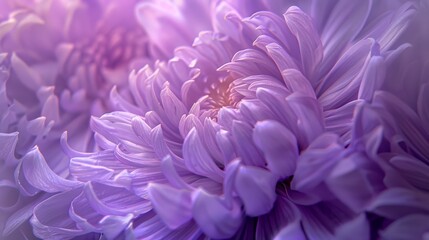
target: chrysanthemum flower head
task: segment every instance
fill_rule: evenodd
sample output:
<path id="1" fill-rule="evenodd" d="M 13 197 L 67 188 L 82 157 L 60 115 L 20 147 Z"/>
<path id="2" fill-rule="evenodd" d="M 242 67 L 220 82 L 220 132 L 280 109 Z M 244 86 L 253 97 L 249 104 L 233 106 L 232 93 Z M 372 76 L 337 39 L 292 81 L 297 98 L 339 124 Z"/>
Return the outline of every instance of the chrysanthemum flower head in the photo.
<path id="1" fill-rule="evenodd" d="M 405 1 L 303 1 L 292 7 L 292 1 L 259 1 L 255 5 L 246 0 L 216 1 L 206 4 L 194 1 L 122 1 L 84 1 L 4 2 L 6 11 L 0 10 L 0 30 L 1 50 L 9 53 L 0 56 L 0 94 L 1 124 L 0 143 L 10 147 L 0 154 L 1 172 L 0 193 L 14 193 L 0 199 L 0 210 L 13 215 L 0 221 L 5 227 L 4 235 L 8 236 L 31 217 L 30 224 L 36 236 L 43 239 L 104 238 L 172 239 L 225 238 L 329 239 L 346 236 L 350 230 L 362 233 L 362 238 L 389 237 L 406 230 L 420 238 L 428 229 L 419 222 L 427 219 L 425 176 L 427 149 L 426 109 L 424 105 L 428 88 L 425 84 L 417 98 L 405 93 L 401 100 L 381 90 L 396 90 L 401 75 L 393 76 L 392 67 L 403 66 L 403 56 L 410 53 L 411 44 L 418 45 L 420 41 L 403 35 L 414 12 L 413 4 Z M 201 31 L 191 46 L 176 48 L 178 44 L 187 44 L 196 31 L 205 28 L 212 31 Z M 157 58 L 166 59 L 175 48 L 175 56 L 168 61 L 152 61 Z M 407 66 L 408 71 L 422 69 L 419 63 Z M 412 102 L 418 98 L 416 106 L 408 106 L 401 101 Z M 412 232 L 405 226 L 415 224 Z M 8 11 L 20 8 L 6 17 Z"/>
<path id="2" fill-rule="evenodd" d="M 355 193 L 339 182 L 354 174 L 366 181 L 365 173 L 377 174 L 380 168 L 370 162 L 366 152 L 372 152 L 356 143 L 367 136 L 357 128 L 351 129 L 356 106 L 373 98 L 373 93 L 383 85 L 385 67 L 404 47 L 395 48 L 394 43 L 406 26 L 412 11 L 409 3 L 386 11 L 382 18 L 372 18 L 371 2 L 349 6 L 342 1 L 331 11 L 326 11 L 326 25 L 315 26 L 312 17 L 297 7 L 290 7 L 282 17 L 269 12 L 259 12 L 248 18 L 244 18 L 228 4 L 221 2 L 216 6 L 217 16 L 214 21 L 217 31 L 200 33 L 193 46 L 176 49 L 176 56 L 166 63 L 160 62 L 154 68 L 147 66 L 131 74 L 128 84 L 133 98 L 129 101 L 114 89 L 110 95 L 114 105 L 120 110 L 92 119 L 92 128 L 96 133 L 96 141 L 102 150 L 95 153 L 82 153 L 72 150 L 64 139 L 63 143 L 71 159 L 69 172 L 83 186 L 47 200 L 35 210 L 32 222 L 37 235 L 47 237 L 66 226 L 68 234 L 81 234 L 86 229 L 99 232 L 106 231 L 98 227 L 102 219 L 119 217 L 126 223 L 132 223 L 137 238 L 191 238 L 205 235 L 212 238 L 245 237 L 272 237 L 285 227 L 281 234 L 293 233 L 313 239 L 332 238 L 337 227 L 355 218 L 373 196 L 385 187 L 368 184 L 356 191 L 357 201 L 349 195 Z M 148 206 L 132 212 L 132 216 L 106 209 L 107 198 L 102 194 L 116 188 L 112 202 L 125 209 Z M 58 201 L 65 203 L 54 219 L 63 219 L 63 225 L 55 225 L 46 219 L 49 205 Z M 358 13 L 349 22 L 344 8 L 350 10 L 354 7 L 359 7 Z M 344 29 L 339 26 L 343 19 L 349 27 Z M 352 168 L 344 168 L 343 162 L 348 162 Z M 94 210 L 98 215 L 87 214 Z"/>

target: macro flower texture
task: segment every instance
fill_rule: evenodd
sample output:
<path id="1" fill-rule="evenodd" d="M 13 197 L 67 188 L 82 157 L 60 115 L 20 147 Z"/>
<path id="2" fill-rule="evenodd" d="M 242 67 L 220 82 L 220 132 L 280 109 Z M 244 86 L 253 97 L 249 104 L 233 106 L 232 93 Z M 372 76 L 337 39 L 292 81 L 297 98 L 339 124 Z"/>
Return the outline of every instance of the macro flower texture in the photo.
<path id="1" fill-rule="evenodd" d="M 236 0 L 0 0 L 0 239 L 339 239 L 429 239 L 429 32 L 429 0 L 328 0 L 324 1 Z"/>

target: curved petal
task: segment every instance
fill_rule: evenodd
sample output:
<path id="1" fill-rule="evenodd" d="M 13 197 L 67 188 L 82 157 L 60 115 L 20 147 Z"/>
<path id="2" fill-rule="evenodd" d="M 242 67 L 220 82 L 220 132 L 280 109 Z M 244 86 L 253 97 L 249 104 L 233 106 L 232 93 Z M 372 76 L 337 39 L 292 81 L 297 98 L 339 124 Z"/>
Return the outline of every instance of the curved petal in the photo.
<path id="1" fill-rule="evenodd" d="M 150 203 L 146 200 L 138 197 L 128 190 L 122 187 L 110 186 L 106 184 L 94 182 L 90 182 L 84 187 L 84 191 L 86 196 L 92 207 L 100 213 L 104 215 L 123 215 L 132 214 L 137 215 L 145 213 L 152 209 Z"/>
<path id="2" fill-rule="evenodd" d="M 299 92 L 306 96 L 316 99 L 316 96 L 313 87 L 307 78 L 303 76 L 301 72 L 295 69 L 287 69 L 282 72 L 282 76 L 285 83 L 289 90 L 290 88 L 291 92 Z"/>
<path id="3" fill-rule="evenodd" d="M 194 173 L 199 175 L 208 177 L 216 181 L 221 183 L 223 180 L 223 173 L 211 157 L 202 143 L 195 128 L 193 128 L 185 139 L 183 146 L 183 153 L 185 164 L 188 170 L 192 171 Z"/>
<path id="4" fill-rule="evenodd" d="M 429 213 L 429 207 L 427 203 L 429 200 L 429 196 L 420 192 L 415 191 L 403 188 L 391 188 L 378 195 L 376 199 L 368 206 L 368 210 L 369 210 L 379 215 L 386 217 L 390 219 L 397 219 L 401 217 L 415 213 Z"/>
<path id="5" fill-rule="evenodd" d="M 429 101 L 429 84 L 425 84 L 421 87 L 417 104 L 418 112 L 418 113 L 424 123 L 429 123 L 429 109 L 428 105 Z M 427 131 L 429 132 L 429 124 L 426 124 L 425 126 Z"/>
<path id="6" fill-rule="evenodd" d="M 301 62 L 305 76 L 310 79 L 313 77 L 314 72 L 318 66 L 322 59 L 323 55 L 323 51 L 322 44 L 317 32 L 312 23 L 312 19 L 299 9 L 298 7 L 293 6 L 288 9 L 284 15 L 285 20 L 288 27 L 292 33 L 297 38 L 300 50 Z"/>
<path id="7" fill-rule="evenodd" d="M 386 73 L 386 64 L 383 57 L 377 56 L 373 56 L 369 61 L 366 71 L 363 76 L 362 82 L 359 88 L 358 99 L 363 99 L 368 101 L 372 100 L 372 97 L 375 91 L 380 89 L 384 81 Z"/>
<path id="8" fill-rule="evenodd" d="M 200 189 L 192 194 L 192 209 L 193 217 L 205 234 L 212 238 L 221 239 L 232 237 L 242 224 L 243 217 L 240 204 L 236 201 L 234 201 L 231 207 L 227 207 L 220 197 L 215 195 L 211 195 Z"/>
<path id="9" fill-rule="evenodd" d="M 366 218 L 365 214 L 360 214 L 359 216 L 352 220 L 342 225 L 338 228 L 337 228 L 335 232 L 336 238 L 334 239 L 339 240 L 369 240 L 370 238 L 370 225 L 367 219 Z"/>
<path id="10" fill-rule="evenodd" d="M 52 193 L 66 191 L 71 190 L 78 187 L 82 185 L 82 183 L 65 179 L 59 176 L 54 172 L 51 169 L 46 162 L 43 156 L 37 147 L 35 147 L 24 156 L 21 160 L 20 166 L 17 170 L 17 177 L 21 171 L 24 175 L 26 179 L 21 179 L 21 185 L 25 180 L 30 185 L 40 190 Z"/>
<path id="11" fill-rule="evenodd" d="M 322 110 L 320 105 L 318 101 L 311 97 L 301 95 L 298 93 L 294 93 L 286 98 L 286 99 L 293 111 L 297 117 L 297 121 L 294 125 L 297 137 L 299 143 L 301 148 L 304 149 L 309 146 L 311 142 L 322 134 L 325 128 L 324 123 L 322 116 Z"/>
<path id="12" fill-rule="evenodd" d="M 2 151 L 0 151 L 0 163 L 5 166 L 13 164 L 14 161 L 17 161 L 14 155 L 17 142 L 18 142 L 18 132 L 13 132 L 15 133 L 0 133 L 0 146 L 2 146 Z"/>
<path id="13" fill-rule="evenodd" d="M 343 153 L 344 148 L 338 143 L 338 136 L 333 134 L 325 133 L 315 140 L 300 156 L 297 162 L 297 167 L 292 184 L 292 189 L 301 190 L 299 191 L 309 190 L 314 188 L 323 182 L 326 176 L 335 166 Z"/>
<path id="14" fill-rule="evenodd" d="M 364 167 L 371 164 L 371 160 L 355 152 L 346 158 L 341 159 L 332 171 L 326 178 L 326 183 L 331 192 L 346 205 L 355 212 L 358 213 L 362 212 L 370 201 L 378 195 L 384 188 L 382 172 Z"/>
<path id="15" fill-rule="evenodd" d="M 41 203 L 34 208 L 34 213 L 31 219 L 31 223 L 33 227 L 34 234 L 41 239 L 70 239 L 76 236 L 84 234 L 88 232 L 78 228 L 73 220 L 68 217 L 70 207 L 72 200 L 80 194 L 81 189 L 77 189 L 70 191 L 66 191 L 51 197 Z"/>
<path id="16" fill-rule="evenodd" d="M 262 215 L 269 212 L 272 208 L 276 199 L 275 187 L 277 182 L 277 178 L 270 172 L 261 168 L 257 167 L 249 166 L 240 166 L 237 172 L 235 180 L 235 189 L 238 195 L 244 203 L 245 210 L 247 215 L 252 216 L 257 216 Z"/>
<path id="17" fill-rule="evenodd" d="M 176 189 L 167 185 L 156 184 L 154 183 L 149 183 L 148 188 L 149 197 L 156 212 L 168 227 L 172 229 L 176 229 L 185 224 L 192 219 L 192 201 L 191 192 L 188 190 L 182 190 Z"/>
<path id="18" fill-rule="evenodd" d="M 418 214 L 413 214 L 399 219 L 391 224 L 384 230 L 380 234 L 383 238 L 388 239 L 396 240 L 407 239 L 424 239 L 428 237 L 429 231 L 429 224 L 428 226 L 429 217 L 428 215 Z"/>
<path id="19" fill-rule="evenodd" d="M 412 185 L 425 191 L 429 191 L 429 166 L 419 160 L 415 158 L 408 157 L 399 155 L 392 158 L 389 162 L 402 174 L 404 178 L 412 184 Z"/>
<path id="20" fill-rule="evenodd" d="M 360 87 L 368 67 L 371 57 L 379 55 L 379 45 L 372 39 L 364 39 L 355 44 L 346 51 L 332 68 L 325 78 L 320 83 L 316 92 L 319 97 L 319 100 L 324 109 L 328 110 L 337 108 L 356 98 Z"/>
<path id="21" fill-rule="evenodd" d="M 268 169 L 282 178 L 288 177 L 294 174 L 298 157 L 298 148 L 295 136 L 286 128 L 278 122 L 270 120 L 257 122 L 253 132 L 253 140 L 257 146 L 264 154 Z"/>
<path id="22" fill-rule="evenodd" d="M 324 64 L 322 72 L 328 69 L 333 65 L 335 60 L 343 50 L 359 33 L 364 26 L 370 12 L 372 4 L 372 0 L 367 0 L 356 2 L 351 2 L 347 0 L 341 0 L 336 3 L 334 8 L 331 11 L 322 31 L 321 40 L 325 49 L 325 55 L 328 59 L 324 59 Z"/>

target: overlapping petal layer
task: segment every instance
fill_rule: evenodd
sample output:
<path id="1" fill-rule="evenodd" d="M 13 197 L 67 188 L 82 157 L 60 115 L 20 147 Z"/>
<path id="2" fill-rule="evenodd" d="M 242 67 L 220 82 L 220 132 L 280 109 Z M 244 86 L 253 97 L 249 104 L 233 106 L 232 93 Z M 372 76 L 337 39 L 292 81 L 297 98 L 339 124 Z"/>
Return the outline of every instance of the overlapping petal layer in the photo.
<path id="1" fill-rule="evenodd" d="M 0 45 L 6 53 L 0 55 L 0 143 L 9 149 L 0 153 L 2 179 L 0 183 L 0 209 L 11 217 L 0 220 L 6 237 L 22 236 L 28 217 L 35 236 L 45 239 L 98 238 L 177 239 L 217 238 L 296 239 L 346 239 L 349 232 L 360 233 L 363 239 L 411 236 L 424 239 L 428 230 L 421 222 L 427 218 L 427 173 L 429 157 L 429 113 L 425 104 L 429 91 L 425 66 L 427 58 L 415 49 L 427 49 L 420 44 L 424 36 L 413 38 L 404 33 L 419 32 L 425 15 L 419 9 L 428 9 L 427 1 L 300 1 L 214 1 L 206 4 L 195 0 L 179 1 L 126 1 L 122 3 L 101 0 L 69 2 L 4 2 L 0 11 Z M 402 94 L 396 93 L 406 80 L 410 75 L 411 83 Z M 192 46 L 186 46 L 197 34 Z"/>

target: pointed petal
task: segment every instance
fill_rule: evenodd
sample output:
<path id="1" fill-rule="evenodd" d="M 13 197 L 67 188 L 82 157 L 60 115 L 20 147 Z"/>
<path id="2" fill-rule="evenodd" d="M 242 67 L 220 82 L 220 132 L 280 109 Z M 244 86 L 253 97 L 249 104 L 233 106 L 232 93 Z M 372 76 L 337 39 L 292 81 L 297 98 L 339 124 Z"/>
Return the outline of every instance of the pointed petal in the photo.
<path id="1" fill-rule="evenodd" d="M 429 143 L 429 132 L 425 132 L 425 126 L 418 116 L 410 107 L 395 96 L 390 93 L 386 92 L 378 92 L 374 97 L 374 101 L 375 105 L 379 105 L 390 112 L 394 118 L 396 125 L 400 128 L 401 132 L 406 138 L 409 142 L 408 146 L 415 152 L 418 157 L 427 163 L 429 163 L 429 148 L 427 147 Z"/>
<path id="2" fill-rule="evenodd" d="M 317 32 L 312 23 L 312 19 L 303 12 L 298 7 L 292 6 L 286 12 L 284 16 L 286 23 L 290 30 L 293 34 L 297 38 L 299 46 L 301 58 L 301 62 L 305 76 L 310 79 L 313 77 L 313 74 L 316 69 L 321 61 L 323 56 L 323 51 L 322 44 Z"/>
<path id="3" fill-rule="evenodd" d="M 104 166 L 99 164 L 105 164 L 109 161 L 106 161 L 107 158 L 114 158 L 113 152 L 112 154 L 98 154 L 93 156 L 85 157 L 75 157 L 70 160 L 70 174 L 77 179 L 82 182 L 94 180 L 106 180 L 111 178 L 114 174 L 114 170 L 104 165 Z"/>
<path id="4" fill-rule="evenodd" d="M 331 12 L 322 32 L 321 40 L 325 49 L 325 56 L 329 57 L 323 61 L 325 61 L 322 72 L 327 69 L 331 68 L 331 67 L 338 56 L 343 50 L 357 35 L 363 27 L 370 13 L 372 2 L 371 0 L 366 0 L 358 2 L 350 2 L 346 0 L 342 0 L 337 2 Z"/>
<path id="5" fill-rule="evenodd" d="M 379 55 L 379 45 L 372 39 L 364 39 L 355 44 L 346 51 L 332 68 L 328 74 L 319 85 L 316 92 L 319 97 L 319 100 L 324 109 L 332 109 L 337 108 L 357 98 L 359 88 L 371 58 L 373 56 Z"/>
<path id="6" fill-rule="evenodd" d="M 51 193 L 65 191 L 73 189 L 79 187 L 82 183 L 65 179 L 59 176 L 54 172 L 51 169 L 47 164 L 43 156 L 37 147 L 35 147 L 30 151 L 22 158 L 22 162 L 19 169 L 24 175 L 27 182 L 32 186 L 38 189 Z"/>
<path id="7" fill-rule="evenodd" d="M 15 54 L 13 54 L 11 58 L 11 63 L 19 80 L 28 88 L 34 91 L 37 91 L 42 85 L 43 87 L 42 81 L 36 71 L 35 71 L 29 66 L 21 59 Z"/>
<path id="8" fill-rule="evenodd" d="M 418 111 L 418 113 L 424 123 L 429 123 L 429 105 L 428 107 L 429 99 L 429 84 L 425 84 L 421 87 L 420 91 L 417 105 Z M 426 129 L 429 133 L 429 124 L 426 124 Z"/>
<path id="9" fill-rule="evenodd" d="M 355 113 L 357 109 L 357 105 L 358 106 L 364 102 L 361 100 L 355 100 L 344 105 L 339 108 L 326 111 L 323 112 L 323 116 L 325 121 L 326 131 L 334 133 L 342 137 L 342 139 L 345 143 L 349 142 L 352 136 L 353 121 L 356 121 Z"/>
<path id="10" fill-rule="evenodd" d="M 372 100 L 373 93 L 381 88 L 382 84 L 383 84 L 386 73 L 386 65 L 383 57 L 377 56 L 373 56 L 369 62 L 361 84 L 359 88 L 358 99 L 363 99 L 368 101 Z"/>
<path id="11" fill-rule="evenodd" d="M 177 126 L 182 116 L 186 114 L 188 111 L 181 101 L 177 98 L 167 85 L 167 86 L 162 90 L 160 95 L 163 107 L 167 116 L 173 125 Z"/>
<path id="12" fill-rule="evenodd" d="M 297 70 L 293 69 L 288 69 L 282 72 L 283 81 L 284 80 L 286 85 L 291 91 L 292 92 L 299 92 L 306 96 L 311 97 L 316 99 L 316 96 L 313 88 L 311 84 L 307 78 L 303 76 L 301 72 Z"/>
<path id="13" fill-rule="evenodd" d="M 429 196 L 420 192 L 414 191 L 408 189 L 402 188 L 391 188 L 378 195 L 376 199 L 368 206 L 368 210 L 369 210 L 381 216 L 386 217 L 390 219 L 396 219 L 408 215 L 415 213 L 429 213 L 429 207 L 427 203 L 429 200 Z"/>

